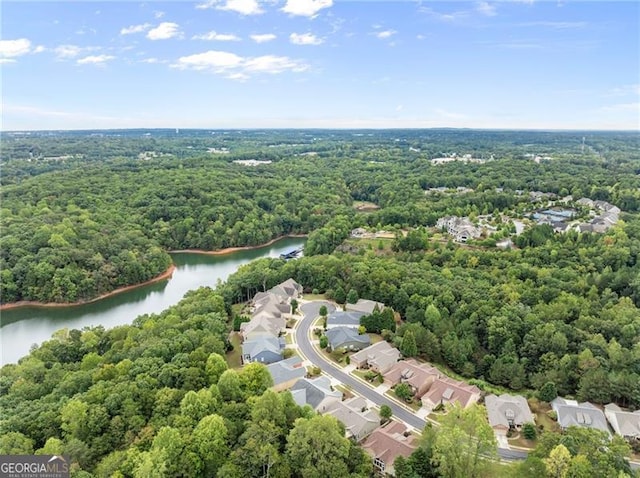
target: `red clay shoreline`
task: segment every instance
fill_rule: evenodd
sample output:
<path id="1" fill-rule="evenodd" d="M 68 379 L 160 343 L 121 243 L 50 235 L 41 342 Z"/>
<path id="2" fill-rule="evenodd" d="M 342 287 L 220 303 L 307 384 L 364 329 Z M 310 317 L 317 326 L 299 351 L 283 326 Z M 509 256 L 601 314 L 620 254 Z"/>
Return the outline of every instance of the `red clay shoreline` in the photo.
<path id="1" fill-rule="evenodd" d="M 27 307 L 42 308 L 52 308 L 73 307 L 92 303 L 120 293 L 167 279 L 171 277 L 176 268 L 175 264 L 171 264 L 168 269 L 159 275 L 147 281 L 119 288 L 89 300 L 75 302 L 73 303 L 44 303 L 36 301 L 22 301 L 0 305 L 0 311 L 10 310 Z M 223 255 L 244 250 L 251 250 L 269 246 L 282 239 L 287 238 L 298 238 L 307 237 L 306 233 L 299 235 L 289 235 L 283 236 L 273 239 L 262 245 L 234 247 L 214 251 L 196 250 L 198 249 L 176 250 L 169 251 L 169 253 L 190 253 L 208 255 Z"/>
<path id="2" fill-rule="evenodd" d="M 269 246 L 285 238 L 303 238 L 309 236 L 306 234 L 292 234 L 288 235 L 282 236 L 273 239 L 264 244 L 253 246 L 245 246 L 233 247 L 212 251 L 197 249 L 173 250 L 169 251 L 169 253 L 189 253 L 207 255 L 223 255 L 246 250 L 254 250 Z"/>

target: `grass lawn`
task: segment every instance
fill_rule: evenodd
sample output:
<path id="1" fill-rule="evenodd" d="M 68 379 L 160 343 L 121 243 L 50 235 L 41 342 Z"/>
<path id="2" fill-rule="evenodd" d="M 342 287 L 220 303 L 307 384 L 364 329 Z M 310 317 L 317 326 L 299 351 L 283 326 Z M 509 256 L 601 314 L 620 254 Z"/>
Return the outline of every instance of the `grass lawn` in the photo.
<path id="1" fill-rule="evenodd" d="M 245 303 L 237 303 L 239 304 L 234 304 L 231 306 L 232 312 L 231 316 L 232 318 L 236 315 L 243 315 L 242 313 L 245 308 L 247 304 Z"/>
<path id="2" fill-rule="evenodd" d="M 381 335 L 380 334 L 370 333 L 368 334 L 371 340 L 371 344 L 374 344 L 383 341 L 383 339 Z"/>
<path id="3" fill-rule="evenodd" d="M 397 396 L 393 390 L 389 390 L 384 394 L 390 397 L 394 398 L 411 408 L 412 410 L 417 411 L 421 408 L 421 403 L 417 402 L 416 403 L 413 399 L 411 403 L 406 402 L 405 400 L 401 399 Z"/>
<path id="4" fill-rule="evenodd" d="M 508 443 L 513 446 L 518 447 L 533 449 L 536 445 L 536 441 L 534 440 L 529 440 L 525 439 L 521 434 L 516 438 L 510 439 L 508 439 Z"/>
<path id="5" fill-rule="evenodd" d="M 354 397 L 354 395 L 350 388 L 346 386 L 342 385 L 338 385 L 334 387 L 337 391 L 339 391 L 343 393 L 345 399 L 348 399 Z"/>
<path id="6" fill-rule="evenodd" d="M 547 414 L 551 409 L 550 405 L 535 398 L 533 398 L 528 400 L 529 405 L 531 410 L 535 417 L 536 423 L 538 426 L 542 426 L 545 431 L 559 432 L 560 428 L 556 421 L 549 417 Z"/>
<path id="7" fill-rule="evenodd" d="M 372 382 L 368 381 L 366 377 L 368 371 L 364 370 L 353 370 L 351 373 L 355 375 L 370 384 L 372 385 L 370 386 L 376 387 L 382 383 L 377 379 Z"/>
<path id="8" fill-rule="evenodd" d="M 242 364 L 241 357 L 241 345 L 240 334 L 233 332 L 230 337 L 230 341 L 234 348 L 232 351 L 226 354 L 226 360 L 229 368 L 236 369 L 241 368 Z"/>
<path id="9" fill-rule="evenodd" d="M 326 349 L 320 349 L 318 345 L 318 348 L 325 358 L 334 364 L 339 366 L 342 367 L 346 367 L 347 364 L 345 358 L 346 358 L 346 354 L 340 357 L 342 360 L 340 363 L 332 353 L 326 351 Z"/>
<path id="10" fill-rule="evenodd" d="M 433 420 L 439 423 L 442 423 L 442 420 L 445 415 L 445 414 L 440 413 L 436 412 L 433 412 L 428 415 L 428 418 Z"/>
<path id="11" fill-rule="evenodd" d="M 303 298 L 306 300 L 313 301 L 327 300 L 325 294 L 304 294 Z"/>
<path id="12" fill-rule="evenodd" d="M 293 342 L 293 333 L 287 333 L 285 336 L 285 343 L 288 344 L 292 344 Z"/>

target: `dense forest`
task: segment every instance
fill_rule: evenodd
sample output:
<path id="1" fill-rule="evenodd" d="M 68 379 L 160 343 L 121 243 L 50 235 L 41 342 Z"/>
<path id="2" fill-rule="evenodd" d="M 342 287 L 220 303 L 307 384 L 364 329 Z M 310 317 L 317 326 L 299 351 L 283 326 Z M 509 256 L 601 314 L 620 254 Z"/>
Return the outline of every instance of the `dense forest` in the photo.
<path id="1" fill-rule="evenodd" d="M 94 135 L 75 133 L 19 135 L 3 133 L 1 195 L 0 300 L 4 303 L 26 300 L 45 302 L 72 302 L 90 299 L 122 286 L 143 282 L 165 271 L 170 263 L 169 251 L 179 249 L 215 250 L 228 247 L 259 245 L 282 235 L 308 233 L 329 225 L 311 241 L 312 251 L 331 252 L 343 237 L 323 234 L 364 224 L 393 229 L 432 225 L 444 214 L 463 215 L 522 210 L 529 200 L 513 191 L 540 191 L 609 201 L 630 213 L 640 210 L 640 184 L 636 135 L 619 133 L 591 133 L 592 144 L 586 153 L 579 150 L 581 135 L 565 133 L 433 131 L 341 132 L 220 132 L 216 135 L 194 132 L 190 134 L 132 132 Z M 433 165 L 429 158 L 455 152 L 495 158 L 484 163 Z M 473 188 L 469 195 L 425 194 L 429 187 Z M 381 208 L 369 215 L 358 214 L 351 206 L 354 200 L 373 202 Z M 537 163 L 527 158 L 526 151 L 553 153 L 558 158 Z M 257 167 L 244 166 L 233 162 L 247 158 L 274 161 Z M 138 158 L 143 151 L 155 151 L 159 156 Z"/>
<path id="2" fill-rule="evenodd" d="M 89 299 L 118 287 L 142 282 L 164 271 L 171 264 L 170 250 L 256 245 L 285 234 L 309 233 L 304 257 L 296 260 L 262 259 L 242 267 L 216 290 L 202 289 L 188 293 L 180 303 L 157 315 L 143 315 L 127 326 L 61 331 L 17 363 L 0 369 L 0 454 L 63 454 L 72 458 L 72 477 L 218 476 L 222 477 L 370 477 L 371 460 L 358 445 L 346 439 L 341 423 L 296 405 L 290 394 L 270 392 L 271 377 L 261 364 L 230 370 L 223 356 L 231 349 L 232 306 L 292 276 L 309 293 L 322 293 L 339 303 L 361 297 L 383 302 L 394 310 L 366 318 L 363 324 L 408 354 L 423 358 L 487 391 L 512 390 L 547 401 L 557 394 L 602 404 L 612 401 L 632 409 L 640 408 L 640 154 L 637 133 L 569 133 L 437 130 L 357 131 L 138 131 L 2 134 L 0 289 L 2 304 L 23 300 L 63 302 Z M 484 411 L 453 411 L 437 430 L 425 429 L 417 452 L 395 466 L 398 478 L 493 476 L 634 476 L 626 461 L 629 445 L 592 430 L 572 429 L 563 434 L 544 432 L 526 462 L 492 466 L 496 443 L 487 437 Z M 532 226 L 514 240 L 515 246 L 500 250 L 491 236 L 460 246 L 432 227 L 441 216 L 505 215 L 523 220 L 532 208 L 529 191 L 606 201 L 621 208 L 621 220 L 604 234 L 569 232 L 557 235 L 549 226 Z M 388 231 L 396 238 L 363 240 L 348 238 L 355 227 Z M 433 164 L 430 159 L 454 154 L 481 158 L 481 162 Z M 497 237 L 513 234 L 512 223 L 499 223 Z M 272 161 L 254 167 L 233 162 L 245 159 Z M 375 205 L 363 212 L 353 205 L 360 200 Z M 462 440 L 477 451 L 459 453 Z"/>

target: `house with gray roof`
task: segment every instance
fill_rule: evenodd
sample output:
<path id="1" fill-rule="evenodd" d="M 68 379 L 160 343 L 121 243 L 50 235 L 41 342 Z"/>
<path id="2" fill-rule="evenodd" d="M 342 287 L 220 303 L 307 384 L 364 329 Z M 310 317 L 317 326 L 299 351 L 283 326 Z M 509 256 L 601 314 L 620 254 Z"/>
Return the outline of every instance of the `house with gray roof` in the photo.
<path id="1" fill-rule="evenodd" d="M 368 334 L 364 334 L 360 335 L 357 330 L 349 327 L 342 326 L 330 329 L 325 333 L 331 351 L 341 350 L 344 349 L 348 351 L 358 351 L 370 345 L 371 341 Z"/>
<path id="2" fill-rule="evenodd" d="M 242 361 L 244 364 L 254 362 L 258 362 L 268 364 L 282 360 L 282 351 L 285 345 L 284 341 L 269 334 L 255 335 L 251 340 L 245 341 L 242 345 Z"/>
<path id="3" fill-rule="evenodd" d="M 620 407 L 613 403 L 605 405 L 605 415 L 611 426 L 616 433 L 629 440 L 632 439 L 640 440 L 640 410 L 636 410 L 635 412 L 623 411 Z"/>
<path id="4" fill-rule="evenodd" d="M 267 368 L 273 379 L 274 384 L 271 388 L 275 391 L 281 391 L 289 388 L 298 380 L 305 377 L 306 373 L 306 369 L 302 364 L 302 359 L 298 356 L 294 356 L 287 359 L 272 363 L 267 366 Z"/>
<path id="5" fill-rule="evenodd" d="M 526 399 L 522 396 L 517 395 L 515 396 L 505 394 L 498 396 L 492 394 L 485 397 L 485 406 L 487 410 L 489 423 L 496 433 L 505 436 L 510 429 L 520 429 L 524 423 L 535 423 L 533 415 L 529 407 Z"/>
<path id="6" fill-rule="evenodd" d="M 337 401 L 341 401 L 342 397 L 342 393 L 332 389 L 330 381 L 327 377 L 321 376 L 314 379 L 301 378 L 291 388 L 291 392 L 295 402 L 300 406 L 309 405 L 315 410 L 322 413 L 326 412 L 329 405 Z"/>
<path id="7" fill-rule="evenodd" d="M 383 303 L 378 302 L 366 299 L 360 299 L 354 304 L 347 303 L 345 306 L 345 310 L 348 312 L 360 312 L 364 315 L 369 315 L 374 312 L 375 308 L 377 307 L 379 311 L 382 311 L 385 307 Z"/>
<path id="8" fill-rule="evenodd" d="M 335 311 L 328 315 L 327 320 L 327 330 L 336 327 L 349 327 L 357 330 L 360 325 L 360 318 L 366 315 L 364 312 L 356 311 Z"/>
<path id="9" fill-rule="evenodd" d="M 376 372 L 383 374 L 387 372 L 400 358 L 400 352 L 385 341 L 381 341 L 363 349 L 350 357 L 351 364 L 355 365 L 359 369 L 364 368 L 368 368 Z"/>
<path id="10" fill-rule="evenodd" d="M 267 291 L 282 298 L 283 298 L 290 302 L 291 299 L 296 299 L 301 296 L 303 291 L 303 287 L 291 278 L 277 285 Z"/>
<path id="11" fill-rule="evenodd" d="M 571 426 L 596 429 L 610 433 L 604 413 L 594 405 L 588 402 L 580 403 L 574 400 L 565 399 L 557 397 L 550 402 L 552 409 L 556 412 L 558 424 L 564 430 Z"/>
<path id="12" fill-rule="evenodd" d="M 333 416 L 344 424 L 346 437 L 359 441 L 363 439 L 367 436 L 380 425 L 380 417 L 374 410 L 366 410 L 367 406 L 366 400 L 359 397 L 354 397 L 344 401 L 337 401 L 330 404 L 327 409 L 326 413 Z"/>

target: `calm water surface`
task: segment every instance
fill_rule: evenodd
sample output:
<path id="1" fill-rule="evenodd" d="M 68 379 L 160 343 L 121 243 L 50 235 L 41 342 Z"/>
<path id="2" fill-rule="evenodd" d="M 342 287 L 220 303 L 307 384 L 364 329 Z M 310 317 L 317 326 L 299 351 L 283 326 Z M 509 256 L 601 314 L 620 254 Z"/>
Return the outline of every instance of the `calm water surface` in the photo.
<path id="1" fill-rule="evenodd" d="M 93 303 L 67 308 L 24 308 L 0 312 L 0 327 L 1 365 L 15 362 L 28 353 L 33 344 L 39 344 L 50 338 L 53 333 L 61 328 L 80 329 L 85 326 L 102 325 L 107 328 L 132 322 L 137 316 L 148 313 L 159 313 L 180 300 L 187 291 L 203 286 L 215 287 L 218 280 L 224 280 L 240 266 L 258 258 L 267 257 L 277 257 L 283 252 L 287 252 L 305 243 L 305 238 L 287 238 L 259 249 L 240 251 L 226 255 L 216 256 L 187 253 L 177 253 L 172 255 L 176 269 L 170 279 L 138 288 L 109 297 Z"/>

